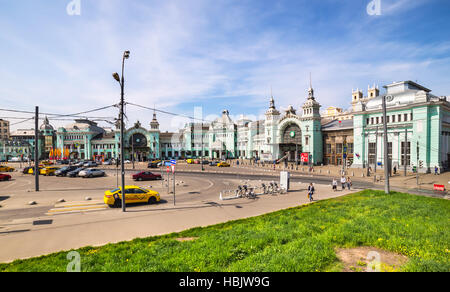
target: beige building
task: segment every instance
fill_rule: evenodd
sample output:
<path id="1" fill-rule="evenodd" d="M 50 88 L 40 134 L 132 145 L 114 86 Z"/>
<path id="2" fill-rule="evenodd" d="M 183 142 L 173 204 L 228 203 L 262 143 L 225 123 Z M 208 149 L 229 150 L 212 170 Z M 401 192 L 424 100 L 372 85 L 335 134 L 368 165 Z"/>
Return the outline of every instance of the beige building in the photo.
<path id="1" fill-rule="evenodd" d="M 8 121 L 1 119 L 0 120 L 0 140 L 8 140 L 10 137 L 10 126 L 9 121 Z"/>

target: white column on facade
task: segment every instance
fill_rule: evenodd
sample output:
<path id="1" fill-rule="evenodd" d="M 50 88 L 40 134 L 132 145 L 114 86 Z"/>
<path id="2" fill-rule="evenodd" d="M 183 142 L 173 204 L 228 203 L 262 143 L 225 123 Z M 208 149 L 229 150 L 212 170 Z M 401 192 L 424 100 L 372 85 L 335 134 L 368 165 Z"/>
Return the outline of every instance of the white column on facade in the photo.
<path id="1" fill-rule="evenodd" d="M 399 137 L 398 133 L 394 133 L 392 143 L 392 161 L 393 165 L 398 164 L 396 165 L 400 165 L 400 161 L 399 142 Z"/>

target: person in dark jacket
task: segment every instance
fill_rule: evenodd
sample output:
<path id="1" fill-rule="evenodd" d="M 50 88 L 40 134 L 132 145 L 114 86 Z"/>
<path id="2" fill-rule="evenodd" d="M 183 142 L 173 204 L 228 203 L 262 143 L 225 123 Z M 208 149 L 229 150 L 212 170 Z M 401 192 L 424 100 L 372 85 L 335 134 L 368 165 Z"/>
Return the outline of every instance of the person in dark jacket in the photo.
<path id="1" fill-rule="evenodd" d="M 310 185 L 308 187 L 308 197 L 311 203 L 313 201 L 313 197 L 315 190 L 315 189 L 312 183 L 310 183 Z"/>

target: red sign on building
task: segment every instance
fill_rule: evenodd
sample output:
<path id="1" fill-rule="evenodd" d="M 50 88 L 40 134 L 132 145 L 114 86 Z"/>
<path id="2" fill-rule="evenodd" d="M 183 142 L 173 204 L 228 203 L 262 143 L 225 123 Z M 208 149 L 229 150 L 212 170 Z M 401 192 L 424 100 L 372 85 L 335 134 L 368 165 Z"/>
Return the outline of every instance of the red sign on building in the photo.
<path id="1" fill-rule="evenodd" d="M 434 184 L 434 190 L 437 191 L 445 191 L 445 187 L 444 185 L 440 185 Z"/>
<path id="2" fill-rule="evenodd" d="M 309 161 L 309 154 L 307 153 L 301 153 L 301 162 L 303 162 L 308 163 Z"/>

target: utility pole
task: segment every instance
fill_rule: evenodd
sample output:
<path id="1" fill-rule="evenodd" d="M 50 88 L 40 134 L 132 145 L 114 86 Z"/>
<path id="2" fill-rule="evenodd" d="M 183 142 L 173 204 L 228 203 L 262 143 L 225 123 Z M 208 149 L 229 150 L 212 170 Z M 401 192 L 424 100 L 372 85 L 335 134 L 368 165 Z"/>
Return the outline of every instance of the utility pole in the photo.
<path id="1" fill-rule="evenodd" d="M 416 174 L 416 179 L 417 187 L 419 187 L 419 141 L 417 141 L 417 146 L 416 151 L 417 155 L 415 156 L 417 156 L 416 169 L 417 169 Z"/>
<path id="2" fill-rule="evenodd" d="M 40 107 L 36 106 L 35 111 L 35 135 L 34 156 L 35 165 L 34 169 L 35 181 L 35 191 L 39 193 L 39 156 L 38 149 L 39 139 L 39 124 L 38 126 L 39 120 L 39 108 Z"/>
<path id="3" fill-rule="evenodd" d="M 135 160 L 134 145 L 134 133 L 132 136 L 132 159 L 133 171 L 135 168 Z"/>
<path id="4" fill-rule="evenodd" d="M 384 130 L 384 161 L 385 181 L 385 193 L 388 194 L 390 193 L 389 169 L 388 164 L 389 164 L 388 149 L 388 145 L 387 124 L 386 101 L 386 97 L 384 94 L 382 99 L 383 103 L 383 118 L 384 126 L 383 124 Z"/>
<path id="5" fill-rule="evenodd" d="M 176 183 L 175 178 L 175 168 L 174 168 L 175 166 L 173 165 L 171 166 L 173 174 L 172 177 L 173 175 L 173 191 L 174 207 L 176 204 L 176 197 L 175 192 L 176 186 L 175 188 Z"/>
<path id="6" fill-rule="evenodd" d="M 376 174 L 377 169 L 378 147 L 378 125 L 376 128 L 376 141 L 375 145 L 376 143 L 375 150 L 375 157 L 374 174 L 374 182 L 376 182 L 377 172 Z"/>
<path id="7" fill-rule="evenodd" d="M 407 134 L 407 129 L 405 129 L 405 133 L 404 150 L 404 175 L 406 178 L 407 174 L 407 138 L 408 132 Z"/>

